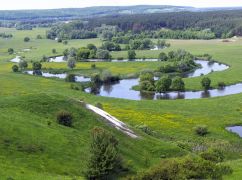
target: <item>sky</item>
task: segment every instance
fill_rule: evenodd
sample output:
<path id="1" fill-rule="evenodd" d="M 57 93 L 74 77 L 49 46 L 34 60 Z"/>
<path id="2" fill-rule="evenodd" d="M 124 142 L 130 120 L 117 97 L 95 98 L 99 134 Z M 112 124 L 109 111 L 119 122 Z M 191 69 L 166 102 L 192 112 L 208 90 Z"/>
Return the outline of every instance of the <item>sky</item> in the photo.
<path id="1" fill-rule="evenodd" d="M 5 1 L 1 3 L 0 9 L 2 10 L 23 9 L 42 9 L 65 8 L 77 8 L 95 6 L 115 6 L 134 5 L 138 5 L 142 4 L 149 5 L 171 5 L 182 6 L 205 7 L 236 7 L 238 6 L 242 7 L 242 0 L 3 0 Z"/>

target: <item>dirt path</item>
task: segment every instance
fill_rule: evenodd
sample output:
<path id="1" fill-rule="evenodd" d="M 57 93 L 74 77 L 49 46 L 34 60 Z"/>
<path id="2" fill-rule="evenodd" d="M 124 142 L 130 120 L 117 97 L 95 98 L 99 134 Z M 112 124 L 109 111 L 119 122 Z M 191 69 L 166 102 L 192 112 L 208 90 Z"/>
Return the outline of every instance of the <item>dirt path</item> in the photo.
<path id="1" fill-rule="evenodd" d="M 88 104 L 86 104 L 86 108 L 94 112 L 104 118 L 113 126 L 117 129 L 121 131 L 129 136 L 133 138 L 138 138 L 138 137 L 132 130 L 128 128 L 126 124 L 120 121 L 119 120 L 108 113 L 92 105 Z"/>

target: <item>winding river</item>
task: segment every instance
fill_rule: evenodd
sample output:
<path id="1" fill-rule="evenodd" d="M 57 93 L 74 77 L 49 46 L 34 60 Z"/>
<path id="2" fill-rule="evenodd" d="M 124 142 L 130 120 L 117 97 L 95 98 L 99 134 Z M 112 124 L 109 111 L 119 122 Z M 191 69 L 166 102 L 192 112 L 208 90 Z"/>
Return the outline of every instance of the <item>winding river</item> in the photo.
<path id="1" fill-rule="evenodd" d="M 225 95 L 237 94 L 242 92 L 242 83 L 237 84 L 229 86 L 224 87 L 226 88 L 220 89 L 215 89 L 207 91 L 194 91 L 176 92 L 160 93 L 162 94 L 156 93 L 146 93 L 138 91 L 132 90 L 132 87 L 139 84 L 139 79 L 137 78 L 135 79 L 125 79 L 115 83 L 101 86 L 98 93 L 96 93 L 96 95 L 101 96 L 117 98 L 120 98 L 132 100 L 139 100 L 146 99 L 150 100 L 165 99 L 196 99 L 212 97 L 227 96 Z M 197 69 L 193 72 L 186 74 L 185 77 L 190 78 L 198 77 L 202 75 L 206 75 L 212 72 L 221 71 L 223 71 L 229 68 L 229 66 L 215 62 L 213 63 L 207 61 L 201 60 L 196 60 L 195 62 L 200 65 L 201 65 L 201 68 Z M 90 89 L 86 89 L 86 92 L 90 93 Z"/>
<path id="2" fill-rule="evenodd" d="M 95 95 L 109 97 L 126 99 L 133 100 L 139 100 L 146 99 L 150 100 L 167 99 L 175 100 L 176 99 L 197 99 L 213 97 L 217 97 L 229 95 L 242 93 L 242 82 L 234 85 L 227 86 L 223 88 L 219 89 L 214 89 L 206 91 L 194 91 L 176 92 L 160 93 L 162 94 L 156 93 L 145 93 L 138 91 L 132 90 L 132 87 L 139 84 L 139 78 L 133 79 L 123 79 L 118 82 L 106 85 L 101 86 L 99 90 Z M 191 78 L 198 77 L 202 75 L 206 75 L 210 73 L 219 71 L 223 71 L 229 68 L 227 65 L 215 62 L 212 63 L 207 61 L 201 60 L 194 61 L 202 67 L 192 72 L 185 74 L 184 77 Z M 43 73 L 42 76 L 47 77 L 51 77 L 64 79 L 67 74 L 63 73 L 64 74 L 59 74 Z M 85 82 L 90 81 L 90 78 L 85 77 L 81 76 L 76 76 L 76 82 Z M 87 93 L 91 93 L 89 88 L 85 90 Z M 33 74 L 33 71 L 28 71 L 27 74 Z M 146 60 L 149 61 L 155 61 L 154 59 Z M 140 61 L 139 59 L 135 61 Z M 122 62 L 121 60 L 117 62 Z"/>

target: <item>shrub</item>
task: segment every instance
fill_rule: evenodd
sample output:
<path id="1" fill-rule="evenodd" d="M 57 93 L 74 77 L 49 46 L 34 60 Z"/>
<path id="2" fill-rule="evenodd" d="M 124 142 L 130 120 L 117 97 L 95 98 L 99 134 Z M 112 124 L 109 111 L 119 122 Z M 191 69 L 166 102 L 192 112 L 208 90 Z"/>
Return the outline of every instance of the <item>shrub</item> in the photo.
<path id="1" fill-rule="evenodd" d="M 200 155 L 203 159 L 217 163 L 223 162 L 224 158 L 225 158 L 223 154 L 220 150 L 209 150 L 205 152 L 202 152 Z"/>
<path id="2" fill-rule="evenodd" d="M 55 54 L 57 53 L 56 49 L 52 49 L 52 53 Z"/>
<path id="3" fill-rule="evenodd" d="M 125 59 L 122 57 L 118 57 L 117 60 L 121 60 L 120 61 Z"/>
<path id="4" fill-rule="evenodd" d="M 36 38 L 37 39 L 42 39 L 42 36 L 41 35 L 37 35 Z"/>
<path id="5" fill-rule="evenodd" d="M 133 50 L 129 50 L 128 53 L 128 59 L 131 60 L 135 59 L 136 57 L 136 52 Z"/>
<path id="6" fill-rule="evenodd" d="M 33 62 L 32 67 L 34 71 L 37 71 L 42 69 L 42 64 L 39 62 Z"/>
<path id="7" fill-rule="evenodd" d="M 172 81 L 172 85 L 171 86 L 173 90 L 178 91 L 183 91 L 185 88 L 185 84 L 181 77 L 175 77 Z"/>
<path id="8" fill-rule="evenodd" d="M 88 163 L 86 175 L 88 179 L 110 179 L 109 176 L 115 173 L 118 173 L 118 171 L 122 166 L 121 160 L 119 155 L 118 152 L 118 142 L 116 138 L 107 131 L 101 128 L 94 128 L 92 131 L 92 138 L 90 150 L 90 157 Z"/>
<path id="9" fill-rule="evenodd" d="M 17 65 L 13 65 L 12 68 L 13 73 L 14 72 L 18 72 L 19 68 Z"/>
<path id="10" fill-rule="evenodd" d="M 223 82 L 218 82 L 218 86 L 221 90 L 222 89 L 227 85 Z"/>
<path id="11" fill-rule="evenodd" d="M 69 58 L 67 62 L 67 66 L 72 69 L 76 67 L 76 60 L 75 59 L 71 57 L 72 58 Z"/>
<path id="12" fill-rule="evenodd" d="M 48 61 L 48 57 L 44 55 L 42 57 L 42 62 L 47 62 Z"/>
<path id="13" fill-rule="evenodd" d="M 208 134 L 208 130 L 207 126 L 203 125 L 198 125 L 200 126 L 196 126 L 194 129 L 196 134 L 200 136 L 206 136 L 204 135 Z"/>
<path id="14" fill-rule="evenodd" d="M 204 90 L 208 90 L 209 89 L 211 84 L 211 80 L 207 77 L 204 77 L 201 82 L 201 84 L 204 89 Z"/>
<path id="15" fill-rule="evenodd" d="M 181 159 L 174 159 L 164 160 L 160 163 L 157 165 L 144 172 L 139 173 L 138 176 L 132 178 L 130 179 L 137 180 L 149 180 L 153 179 L 156 180 L 165 179 L 169 180 L 188 179 L 221 179 L 225 175 L 231 174 L 232 172 L 231 168 L 228 166 L 223 165 L 208 161 L 196 156 L 195 157 L 189 156 Z"/>
<path id="16" fill-rule="evenodd" d="M 68 74 L 65 79 L 66 82 L 75 82 L 76 80 L 75 75 L 73 74 Z"/>
<path id="17" fill-rule="evenodd" d="M 29 42 L 30 40 L 30 38 L 29 37 L 25 37 L 24 40 L 24 42 Z"/>
<path id="18" fill-rule="evenodd" d="M 91 67 L 92 69 L 96 69 L 96 64 L 92 64 Z"/>
<path id="19" fill-rule="evenodd" d="M 22 70 L 27 68 L 28 66 L 28 65 L 27 61 L 21 59 L 19 63 L 19 68 Z"/>
<path id="20" fill-rule="evenodd" d="M 168 56 L 163 52 L 161 52 L 158 57 L 159 60 L 162 61 L 167 61 L 168 60 Z"/>
<path id="21" fill-rule="evenodd" d="M 72 121 L 73 117 L 71 113 L 67 111 L 62 110 L 61 112 L 60 110 L 57 114 L 57 122 L 62 125 L 69 127 L 73 126 L 72 125 Z"/>
<path id="22" fill-rule="evenodd" d="M 93 82 L 95 84 L 101 84 L 102 82 L 101 78 L 99 74 L 93 74 L 91 77 L 91 82 Z"/>
<path id="23" fill-rule="evenodd" d="M 165 76 L 161 78 L 157 81 L 155 87 L 156 85 L 156 92 L 160 93 L 169 91 L 172 81 L 171 78 L 167 77 L 169 76 Z"/>
<path id="24" fill-rule="evenodd" d="M 9 48 L 8 51 L 9 55 L 13 54 L 14 53 L 14 49 L 13 48 Z"/>
<path id="25" fill-rule="evenodd" d="M 99 49 L 96 54 L 96 57 L 99 59 L 110 60 L 112 58 L 109 52 L 110 51 Z"/>

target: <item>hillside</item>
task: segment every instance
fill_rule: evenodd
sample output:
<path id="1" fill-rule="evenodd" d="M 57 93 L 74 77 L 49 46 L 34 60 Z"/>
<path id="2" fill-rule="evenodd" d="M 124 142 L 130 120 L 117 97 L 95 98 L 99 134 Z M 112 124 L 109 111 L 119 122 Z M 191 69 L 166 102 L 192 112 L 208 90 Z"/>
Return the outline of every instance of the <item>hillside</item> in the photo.
<path id="1" fill-rule="evenodd" d="M 144 14 L 156 13 L 179 12 L 186 11 L 193 12 L 214 11 L 214 10 L 218 11 L 223 10 L 229 10 L 242 9 L 238 7 L 236 8 L 198 8 L 183 6 L 178 6 L 158 5 L 140 5 L 136 6 L 104 6 L 96 7 L 76 8 L 58 9 L 36 10 L 0 10 L 0 20 L 16 20 L 51 19 L 68 19 L 97 17 L 110 15 L 133 14 Z"/>

